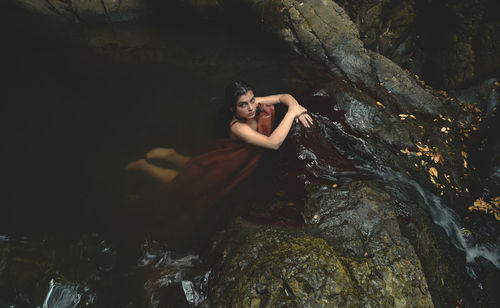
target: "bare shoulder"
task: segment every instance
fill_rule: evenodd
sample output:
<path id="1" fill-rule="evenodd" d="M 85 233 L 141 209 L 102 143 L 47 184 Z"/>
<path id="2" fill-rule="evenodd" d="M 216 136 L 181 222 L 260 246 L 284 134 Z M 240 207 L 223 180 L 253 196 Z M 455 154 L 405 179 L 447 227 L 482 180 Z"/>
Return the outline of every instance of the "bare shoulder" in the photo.
<path id="1" fill-rule="evenodd" d="M 231 123 L 230 131 L 234 133 L 243 133 L 248 132 L 253 130 L 251 126 L 249 124 L 238 121 Z"/>

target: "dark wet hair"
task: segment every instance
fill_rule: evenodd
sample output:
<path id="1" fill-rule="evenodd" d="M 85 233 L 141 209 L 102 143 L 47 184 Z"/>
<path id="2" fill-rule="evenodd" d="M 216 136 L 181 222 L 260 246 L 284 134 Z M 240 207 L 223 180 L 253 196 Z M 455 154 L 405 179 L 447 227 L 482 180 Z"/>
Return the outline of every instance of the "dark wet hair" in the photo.
<path id="1" fill-rule="evenodd" d="M 216 125 L 217 136 L 221 138 L 227 137 L 229 132 L 229 123 L 235 114 L 236 110 L 236 103 L 238 99 L 241 95 L 245 95 L 249 90 L 254 91 L 254 89 L 244 81 L 236 80 L 227 85 L 225 89 L 225 100 L 224 105 L 220 108 Z"/>

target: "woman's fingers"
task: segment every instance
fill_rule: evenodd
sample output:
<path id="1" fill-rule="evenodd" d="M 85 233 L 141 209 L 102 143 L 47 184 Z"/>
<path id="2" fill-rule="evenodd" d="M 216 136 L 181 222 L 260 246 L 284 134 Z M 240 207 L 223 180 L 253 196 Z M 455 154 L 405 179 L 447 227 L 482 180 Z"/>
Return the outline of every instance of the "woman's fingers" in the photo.
<path id="1" fill-rule="evenodd" d="M 310 125 L 307 118 L 307 114 L 303 114 L 298 117 L 300 118 L 298 118 L 304 127 L 310 127 Z"/>
<path id="2" fill-rule="evenodd" d="M 311 126 L 313 123 L 312 117 L 308 114 L 306 114 L 304 115 L 307 120 Z"/>

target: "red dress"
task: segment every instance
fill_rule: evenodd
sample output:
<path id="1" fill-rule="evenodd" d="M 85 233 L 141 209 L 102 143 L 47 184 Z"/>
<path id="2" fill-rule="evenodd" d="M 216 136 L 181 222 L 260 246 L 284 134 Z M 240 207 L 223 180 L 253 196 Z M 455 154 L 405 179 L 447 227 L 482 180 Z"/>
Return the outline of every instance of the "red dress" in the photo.
<path id="1" fill-rule="evenodd" d="M 201 154 L 192 158 L 161 194 L 159 201 L 156 206 L 156 213 L 153 226 L 153 233 L 160 236 L 165 235 L 161 233 L 174 231 L 180 229 L 192 228 L 199 223 L 208 207 L 219 200 L 235 187 L 239 183 L 255 171 L 265 151 L 264 148 L 254 146 L 237 139 L 226 138 L 217 140 Z M 269 136 L 272 132 L 275 116 L 274 105 L 260 105 L 261 112 L 256 118 L 258 123 L 257 132 Z"/>

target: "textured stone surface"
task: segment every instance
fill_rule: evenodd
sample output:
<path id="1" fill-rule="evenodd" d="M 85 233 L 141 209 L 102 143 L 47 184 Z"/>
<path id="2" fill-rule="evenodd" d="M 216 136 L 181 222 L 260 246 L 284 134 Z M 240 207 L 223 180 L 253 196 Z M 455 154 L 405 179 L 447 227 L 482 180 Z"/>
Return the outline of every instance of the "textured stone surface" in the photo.
<path id="1" fill-rule="evenodd" d="M 278 230 L 274 228 L 260 228 L 251 233 L 244 225 L 238 227 L 238 232 L 250 232 L 239 245 L 227 245 L 222 253 L 225 257 L 212 282 L 212 300 L 216 307 L 326 307 L 339 306 L 348 307 L 371 306 L 416 307 L 433 307 L 421 269 L 417 259 L 410 260 L 406 257 L 412 254 L 413 250 L 389 255 L 384 251 L 385 260 L 377 259 L 372 256 L 348 257 L 335 245 L 329 245 L 325 240 L 288 230 Z M 386 248 L 402 251 L 403 247 Z M 385 241 L 391 241 L 386 236 Z"/>

